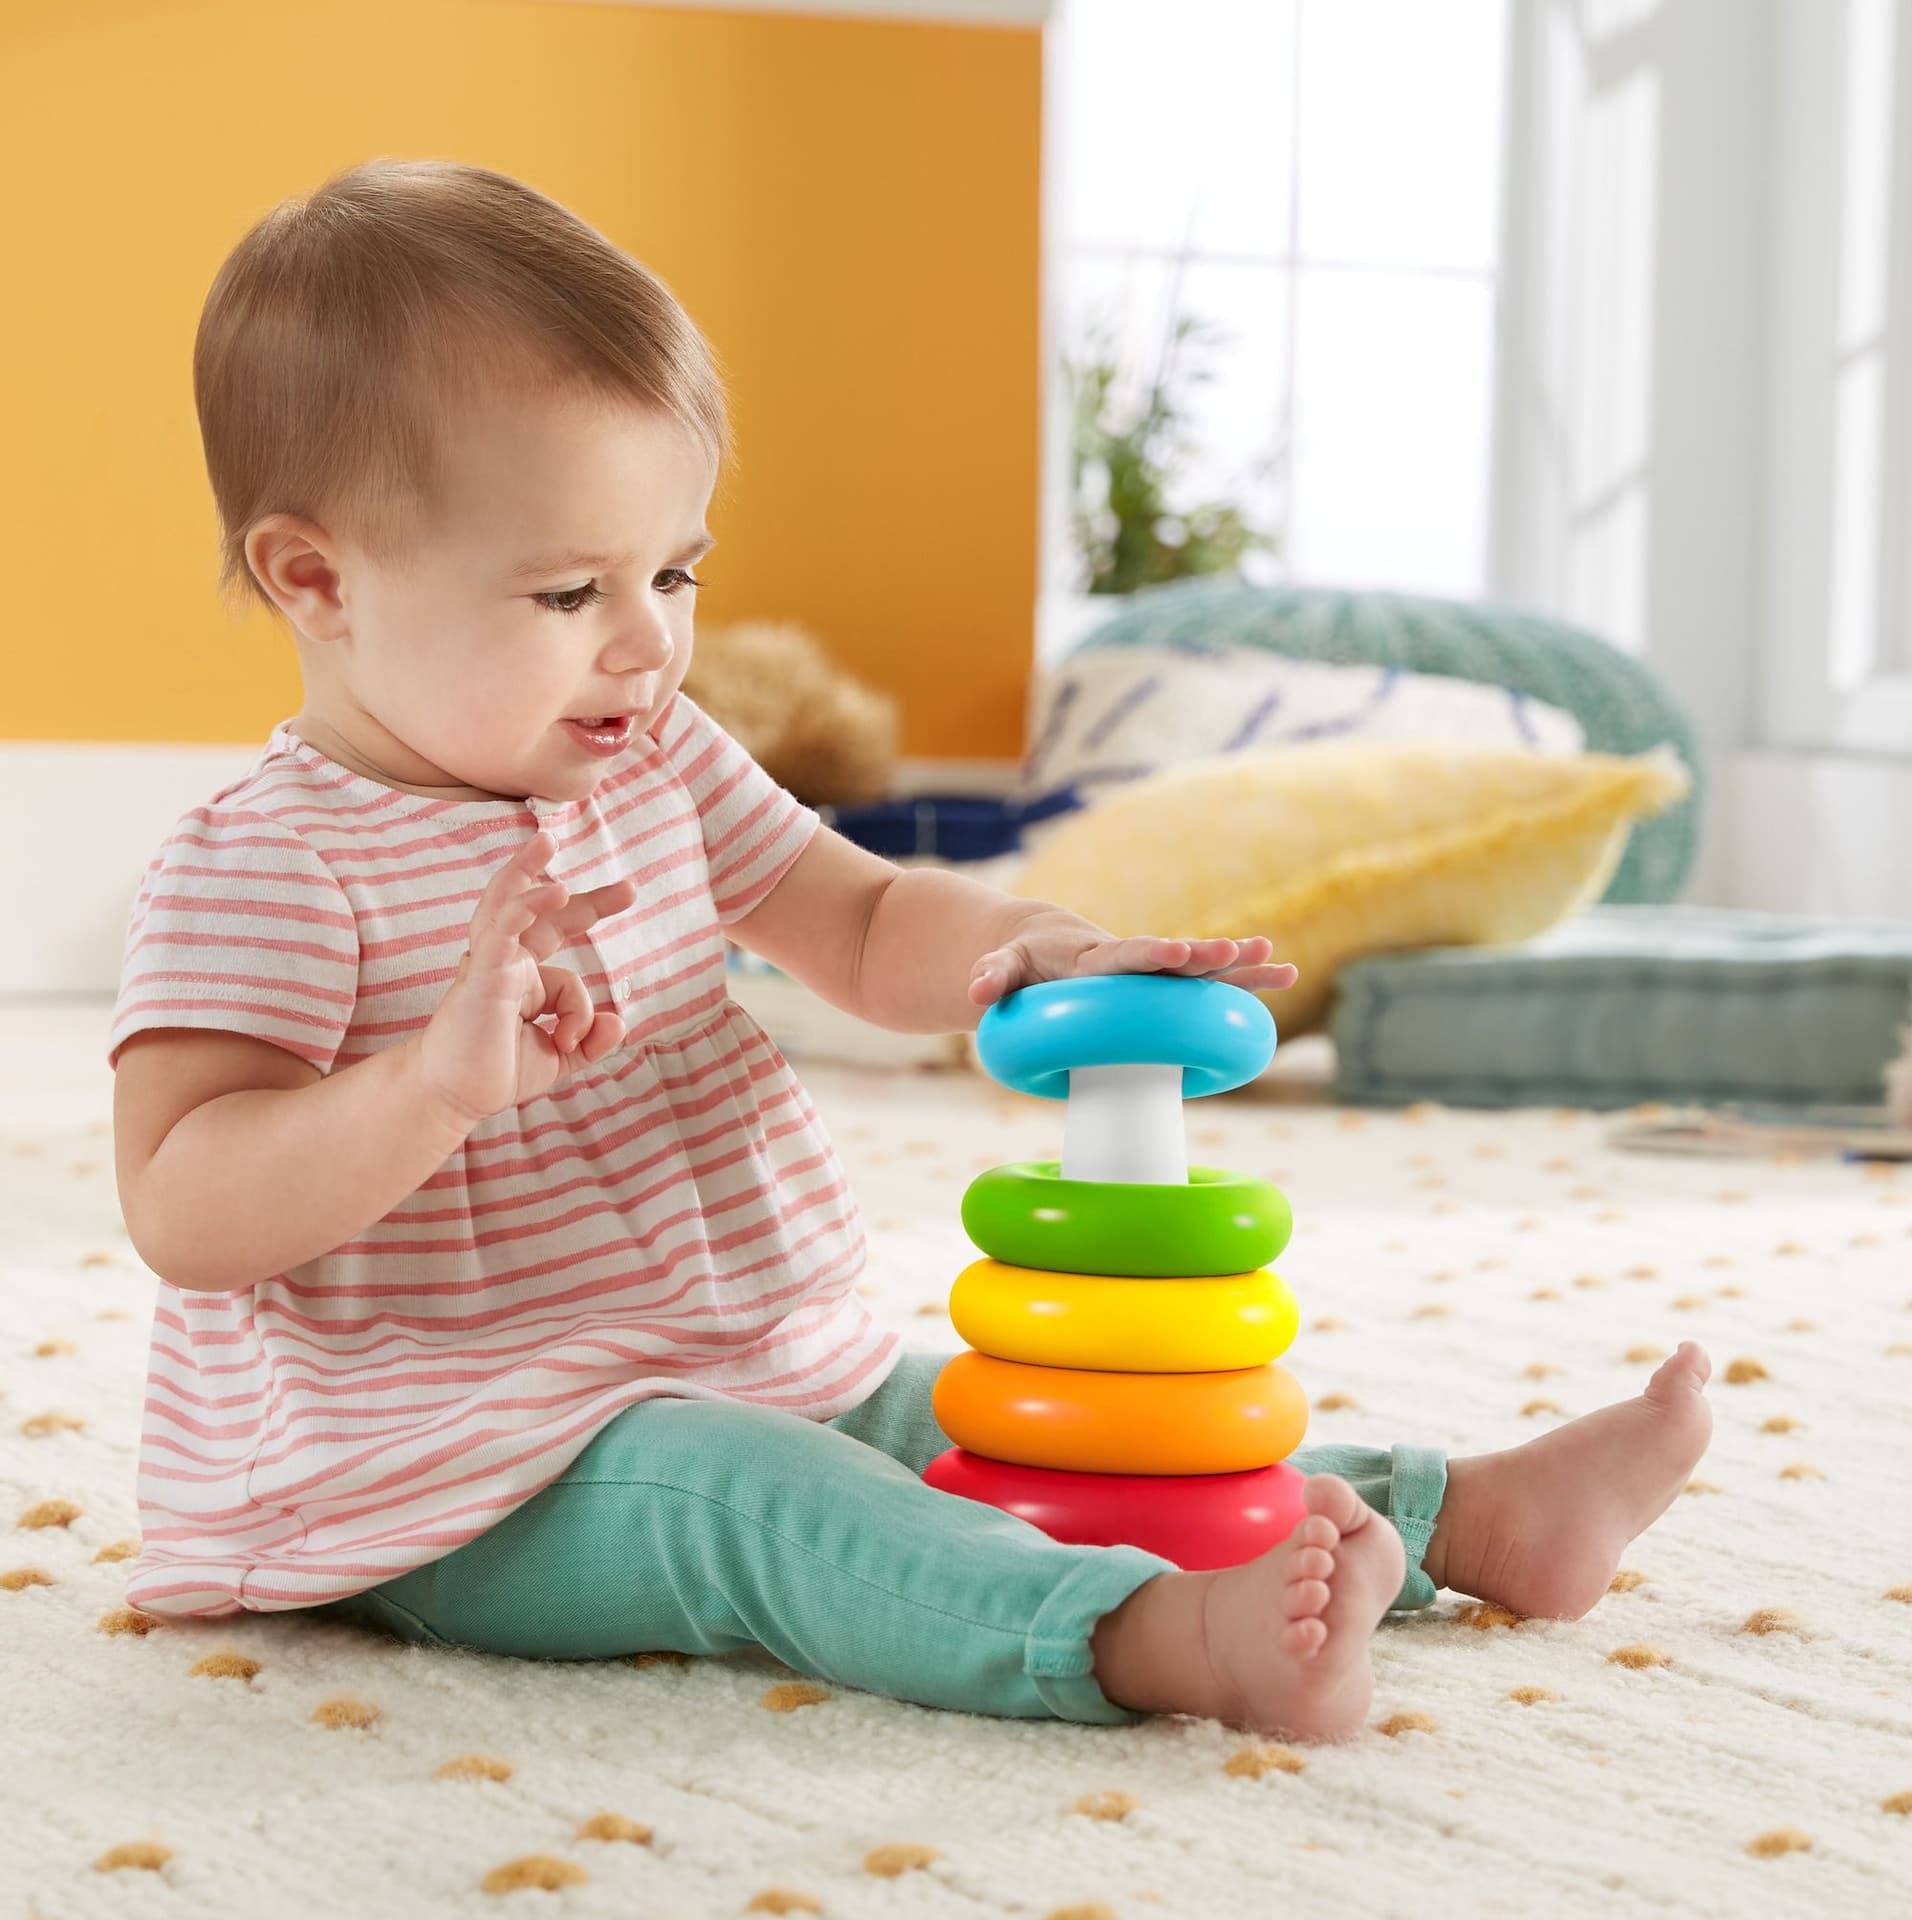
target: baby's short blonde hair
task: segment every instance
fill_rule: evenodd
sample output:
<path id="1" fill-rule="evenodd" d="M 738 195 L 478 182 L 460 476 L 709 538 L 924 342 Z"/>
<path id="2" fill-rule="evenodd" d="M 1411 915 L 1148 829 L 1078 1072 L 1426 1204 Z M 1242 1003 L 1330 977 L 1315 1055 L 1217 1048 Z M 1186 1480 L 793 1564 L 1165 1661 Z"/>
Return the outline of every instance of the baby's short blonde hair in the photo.
<path id="1" fill-rule="evenodd" d="M 722 379 L 710 346 L 662 280 L 573 213 L 514 178 L 455 162 L 375 159 L 339 172 L 313 192 L 282 201 L 251 228 L 219 268 L 202 311 L 193 356 L 195 405 L 220 526 L 220 595 L 238 590 L 279 613 L 250 570 L 243 543 L 257 520 L 276 511 L 312 518 L 387 565 L 407 553 L 439 497 L 441 431 L 461 401 L 488 389 L 631 403 L 678 418 L 722 470 L 730 449 Z"/>

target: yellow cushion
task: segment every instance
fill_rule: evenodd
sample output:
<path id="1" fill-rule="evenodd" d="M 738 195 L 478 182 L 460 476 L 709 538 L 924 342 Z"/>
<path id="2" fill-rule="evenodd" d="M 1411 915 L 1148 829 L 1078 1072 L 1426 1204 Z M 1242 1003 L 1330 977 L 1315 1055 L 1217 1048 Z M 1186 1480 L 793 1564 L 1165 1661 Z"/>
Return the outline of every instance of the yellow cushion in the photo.
<path id="1" fill-rule="evenodd" d="M 1326 743 L 1193 761 L 1134 782 L 1053 828 L 1035 847 L 1014 881 L 1017 892 L 1066 906 L 1119 934 L 1270 936 L 1277 959 L 1295 962 L 1301 977 L 1291 990 L 1265 996 L 1284 1034 L 1321 1026 L 1339 966 L 1372 952 L 1429 946 L 1508 943 L 1529 939 L 1600 896 L 1620 858 L 1632 823 L 1682 799 L 1691 782 L 1671 754 L 1561 756 L 1433 742 Z"/>

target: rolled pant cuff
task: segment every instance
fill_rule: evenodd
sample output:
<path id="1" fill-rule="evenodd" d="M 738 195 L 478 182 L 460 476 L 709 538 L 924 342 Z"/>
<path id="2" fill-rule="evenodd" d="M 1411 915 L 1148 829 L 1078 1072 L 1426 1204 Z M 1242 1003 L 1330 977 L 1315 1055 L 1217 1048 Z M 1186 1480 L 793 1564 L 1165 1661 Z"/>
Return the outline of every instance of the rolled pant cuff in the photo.
<path id="1" fill-rule="evenodd" d="M 1155 1574 L 1180 1572 L 1176 1563 L 1131 1545 L 1080 1548 L 1081 1557 L 1044 1599 L 1026 1633 L 1024 1667 L 1039 1698 L 1060 1719 L 1101 1724 L 1135 1724 L 1150 1716 L 1108 1700 L 1094 1676 L 1090 1638 L 1097 1622 Z"/>
<path id="2" fill-rule="evenodd" d="M 1447 1455 L 1436 1447 L 1398 1445 L 1391 1448 L 1391 1478 L 1387 1511 L 1407 1550 L 1404 1582 L 1390 1610 L 1409 1610 L 1427 1607 L 1434 1602 L 1438 1591 L 1422 1566 L 1444 1496 L 1447 1474 Z"/>

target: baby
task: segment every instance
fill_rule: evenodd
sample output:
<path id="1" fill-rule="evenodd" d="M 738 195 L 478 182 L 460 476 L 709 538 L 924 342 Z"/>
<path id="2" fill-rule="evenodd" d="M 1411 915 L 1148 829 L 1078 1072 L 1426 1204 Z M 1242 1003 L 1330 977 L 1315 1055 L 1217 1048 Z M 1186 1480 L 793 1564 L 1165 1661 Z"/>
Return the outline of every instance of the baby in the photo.
<path id="1" fill-rule="evenodd" d="M 1303 1738 L 1343 1737 L 1364 1722 L 1378 1619 L 1450 1588 L 1527 1614 L 1575 1618 L 1598 1602 L 1628 1541 L 1668 1506 L 1708 1441 L 1707 1358 L 1687 1343 L 1630 1399 L 1506 1451 L 1450 1460 L 1431 1448 L 1301 1448 L 1309 1515 L 1286 1541 L 1243 1566 L 1192 1573 L 1140 1548 L 1075 1546 L 919 1479 L 944 1447 L 929 1392 L 946 1354 L 905 1353 L 858 1300 L 865 1239 L 822 1121 L 775 1045 L 725 993 L 725 933 L 864 1019 L 902 1031 L 956 1031 L 1029 982 L 1127 970 L 1206 975 L 1264 991 L 1293 981 L 1265 938 L 1130 938 L 944 870 L 898 870 L 828 830 L 683 694 L 708 507 L 728 450 L 722 389 L 704 340 L 660 281 L 572 214 L 513 180 L 468 165 L 372 162 L 268 213 L 222 265 L 195 344 L 195 392 L 230 584 L 255 595 L 293 630 L 305 696 L 243 776 L 182 818 L 141 881 L 112 1029 L 119 1192 L 130 1237 L 159 1280 L 138 1475 L 143 1541 L 128 1598 L 161 1615 L 304 1608 L 421 1640 L 545 1658 L 765 1648 L 800 1671 L 934 1706 L 1105 1723 L 1176 1711 Z"/>

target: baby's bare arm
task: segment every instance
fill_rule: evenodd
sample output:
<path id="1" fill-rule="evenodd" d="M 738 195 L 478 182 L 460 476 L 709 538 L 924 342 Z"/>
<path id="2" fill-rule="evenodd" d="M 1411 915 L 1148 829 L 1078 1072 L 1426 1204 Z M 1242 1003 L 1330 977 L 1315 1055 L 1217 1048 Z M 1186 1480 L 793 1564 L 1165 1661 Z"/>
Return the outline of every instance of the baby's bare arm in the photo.
<path id="1" fill-rule="evenodd" d="M 328 1076 L 269 1042 L 235 1034 L 157 1028 L 132 1036 L 120 1053 L 115 1086 L 115 1140 L 122 1211 L 134 1246 L 151 1271 L 183 1290 L 234 1291 L 299 1265 L 350 1240 L 416 1190 L 454 1152 L 475 1125 L 458 1116 L 421 1078 L 417 1040 L 393 1046 Z"/>
<path id="2" fill-rule="evenodd" d="M 364 1231 L 422 1185 L 486 1117 L 548 1091 L 582 1064 L 595 1063 L 624 1037 L 619 1016 L 594 1009 L 576 973 L 547 959 L 597 919 L 632 905 L 637 889 L 628 879 L 574 896 L 540 871 L 555 841 L 543 830 L 493 873 L 471 917 L 469 949 L 431 1022 L 416 1035 L 321 1078 L 317 1068 L 267 1041 L 246 1035 L 163 1029 L 132 1035 L 119 1052 L 115 1094 L 116 1151 L 123 1216 L 139 1255 L 161 1278 L 188 1290 L 236 1291 L 325 1254 Z"/>

